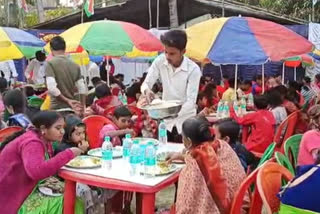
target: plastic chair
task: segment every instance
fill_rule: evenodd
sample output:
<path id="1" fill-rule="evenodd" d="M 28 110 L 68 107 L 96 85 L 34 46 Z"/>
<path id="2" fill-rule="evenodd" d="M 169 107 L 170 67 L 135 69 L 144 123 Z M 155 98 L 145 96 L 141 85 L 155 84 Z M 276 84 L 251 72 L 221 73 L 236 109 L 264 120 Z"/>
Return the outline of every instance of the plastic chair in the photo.
<path id="1" fill-rule="evenodd" d="M 8 137 L 13 134 L 22 130 L 24 128 L 17 126 L 10 126 L 12 127 L 8 127 L 0 130 L 0 143 L 2 142 Z"/>
<path id="2" fill-rule="evenodd" d="M 291 113 L 278 127 L 275 134 L 274 138 L 274 142 L 276 142 L 277 146 L 280 147 L 282 146 L 283 142 L 285 142 L 288 138 L 294 134 L 296 124 L 298 120 L 299 112 L 300 111 L 296 111 L 296 112 Z M 284 153 L 285 152 L 280 150 L 280 152 Z"/>
<path id="3" fill-rule="evenodd" d="M 284 151 L 286 156 L 290 161 L 293 167 L 295 168 L 297 164 L 298 156 L 300 145 L 301 140 L 303 135 L 301 134 L 296 134 L 298 135 L 294 135 L 287 139 L 285 143 L 284 144 Z"/>
<path id="4" fill-rule="evenodd" d="M 270 144 L 263 154 L 259 162 L 258 166 L 260 166 L 264 163 L 272 158 L 275 150 L 276 144 L 277 143 L 273 143 L 271 144 Z"/>
<path id="5" fill-rule="evenodd" d="M 293 179 L 293 175 L 286 168 L 282 166 L 277 163 L 271 162 L 269 162 L 264 165 L 261 168 L 258 173 L 257 180 L 257 188 L 262 200 L 266 213 L 270 214 L 277 213 L 279 210 L 280 205 L 280 201 L 277 196 L 277 195 L 280 190 L 282 182 L 282 178 L 288 181 Z"/>
<path id="6" fill-rule="evenodd" d="M 103 126 L 107 124 L 113 124 L 113 122 L 107 118 L 102 116 L 94 115 L 93 116 L 89 116 L 83 119 L 84 124 L 85 122 L 86 128 L 86 132 L 88 137 L 89 143 L 90 148 L 97 148 L 101 147 L 101 142 L 99 142 L 99 133 Z"/>
<path id="7" fill-rule="evenodd" d="M 257 168 L 247 176 L 247 178 L 243 181 L 238 190 L 234 196 L 230 212 L 230 214 L 239 214 L 243 213 L 242 210 L 243 202 L 245 197 L 247 193 L 249 193 L 250 199 L 249 209 L 248 214 L 261 214 L 262 204 L 262 200 L 258 191 L 255 187 L 252 192 L 250 189 L 251 187 L 256 185 L 256 179 L 259 171 L 261 167 L 265 165 L 267 163 L 265 163 L 261 166 Z"/>
<path id="8" fill-rule="evenodd" d="M 294 175 L 295 175 L 295 171 L 291 163 L 287 157 L 281 153 L 277 152 L 275 152 L 275 158 L 277 163 L 283 166 L 287 169 Z"/>

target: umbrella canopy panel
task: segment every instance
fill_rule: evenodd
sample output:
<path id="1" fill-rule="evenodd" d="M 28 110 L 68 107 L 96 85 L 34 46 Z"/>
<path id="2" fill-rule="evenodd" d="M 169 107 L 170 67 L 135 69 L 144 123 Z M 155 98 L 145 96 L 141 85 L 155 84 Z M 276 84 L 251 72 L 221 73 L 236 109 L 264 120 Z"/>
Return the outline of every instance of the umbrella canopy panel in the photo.
<path id="1" fill-rule="evenodd" d="M 0 27 L 0 61 L 2 61 L 14 59 L 19 59 L 23 57 L 30 58 L 34 57 L 35 52 L 42 49 L 45 44 L 45 43 L 36 37 L 31 34 L 19 29 L 7 27 Z"/>
<path id="2" fill-rule="evenodd" d="M 221 64 L 238 64 L 255 65 L 262 64 L 268 61 L 279 61 L 286 58 L 303 54 L 310 52 L 313 47 L 311 43 L 301 36 L 281 25 L 268 21 L 247 17 L 231 17 L 229 18 L 224 18 L 212 19 L 195 25 L 187 29 L 188 38 L 187 53 L 190 57 L 199 61 L 204 61 L 207 59 L 214 63 Z"/>

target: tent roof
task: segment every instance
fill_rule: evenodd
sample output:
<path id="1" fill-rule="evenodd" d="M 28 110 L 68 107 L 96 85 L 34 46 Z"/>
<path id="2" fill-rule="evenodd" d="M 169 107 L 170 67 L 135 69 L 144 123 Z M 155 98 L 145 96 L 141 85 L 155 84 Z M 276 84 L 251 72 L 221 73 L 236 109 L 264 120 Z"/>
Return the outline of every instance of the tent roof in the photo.
<path id="1" fill-rule="evenodd" d="M 149 0 L 127 0 L 122 3 L 118 3 L 112 6 L 101 8 L 95 8 L 95 13 L 92 17 L 88 18 L 84 15 L 84 22 L 105 19 L 126 21 L 137 24 L 145 28 L 150 28 L 149 21 L 148 4 Z M 222 3 L 218 0 L 177 0 L 177 4 L 180 25 L 190 20 L 205 14 L 210 14 L 214 17 L 218 17 L 221 16 L 222 10 Z M 288 18 L 274 13 L 237 2 L 226 0 L 224 4 L 225 12 L 225 16 L 237 16 L 240 14 L 243 16 L 250 16 L 273 21 L 282 24 L 300 24 L 304 23 L 304 20 Z M 77 12 L 33 26 L 34 29 L 67 29 L 81 22 L 81 12 Z M 160 22 L 160 27 L 170 27 L 169 13 L 168 0 L 159 0 Z M 151 9 L 152 13 L 152 27 L 156 27 L 156 19 L 157 21 L 156 12 L 157 10 L 156 5 L 156 1 L 151 1 L 152 5 Z"/>

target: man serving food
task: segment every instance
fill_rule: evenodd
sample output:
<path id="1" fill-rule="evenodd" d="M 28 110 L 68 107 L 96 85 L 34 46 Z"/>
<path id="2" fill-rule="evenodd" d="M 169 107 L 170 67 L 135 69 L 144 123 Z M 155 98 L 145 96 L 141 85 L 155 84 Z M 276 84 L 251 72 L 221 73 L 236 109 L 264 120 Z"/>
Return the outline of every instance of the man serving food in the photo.
<path id="1" fill-rule="evenodd" d="M 161 55 L 155 59 L 148 71 L 146 78 L 141 87 L 142 94 L 146 96 L 149 103 L 155 98 L 155 96 L 151 89 L 158 79 L 162 82 L 163 90 L 162 101 L 178 100 L 183 103 L 177 118 L 167 119 L 165 121 L 168 133 L 168 141 L 181 142 L 181 139 L 174 137 L 182 133 L 182 123 L 189 118 L 196 115 L 196 101 L 198 93 L 201 74 L 199 66 L 194 62 L 185 56 L 184 57 L 187 41 L 187 36 L 185 32 L 180 30 L 171 30 L 161 36 L 161 41 L 165 48 L 165 54 Z"/>

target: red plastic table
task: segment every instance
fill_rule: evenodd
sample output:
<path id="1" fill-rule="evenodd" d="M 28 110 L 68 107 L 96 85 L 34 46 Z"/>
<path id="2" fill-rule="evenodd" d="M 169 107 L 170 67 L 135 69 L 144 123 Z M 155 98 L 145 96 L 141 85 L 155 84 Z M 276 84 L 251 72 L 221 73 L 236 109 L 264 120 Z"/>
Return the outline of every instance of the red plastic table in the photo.
<path id="1" fill-rule="evenodd" d="M 155 194 L 161 190 L 173 184 L 178 181 L 179 171 L 173 174 L 165 180 L 155 186 L 150 186 L 137 184 L 129 182 L 97 176 L 85 174 L 63 169 L 59 171 L 59 176 L 65 179 L 64 205 L 64 214 L 74 214 L 74 210 L 76 194 L 76 182 L 98 187 L 109 189 L 119 190 L 123 191 L 136 192 L 136 205 L 137 213 L 148 214 L 154 213 L 155 207 Z"/>

